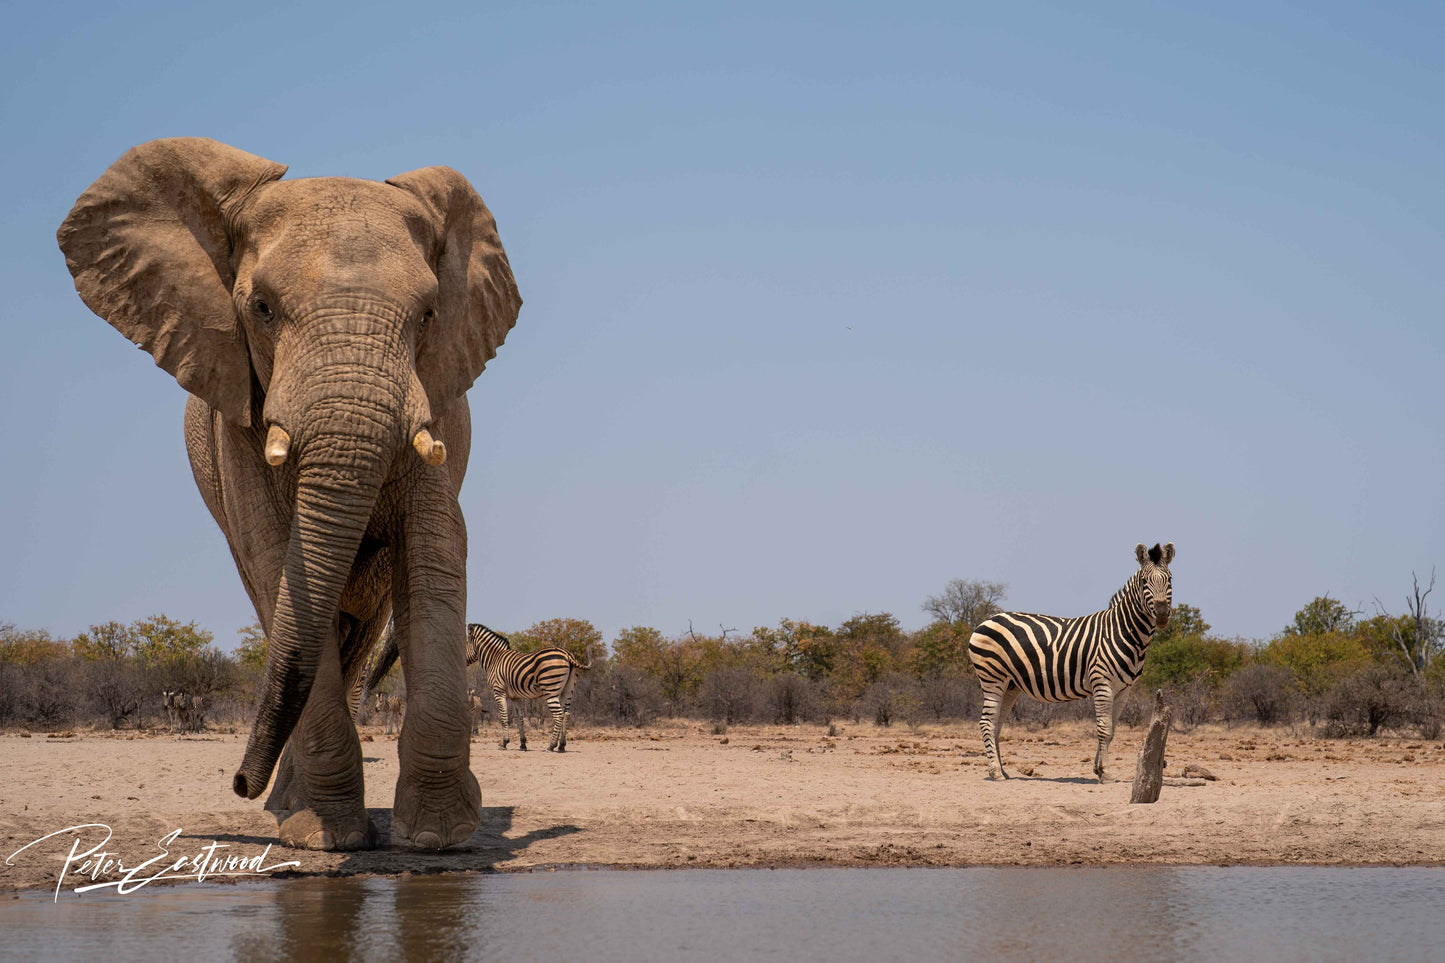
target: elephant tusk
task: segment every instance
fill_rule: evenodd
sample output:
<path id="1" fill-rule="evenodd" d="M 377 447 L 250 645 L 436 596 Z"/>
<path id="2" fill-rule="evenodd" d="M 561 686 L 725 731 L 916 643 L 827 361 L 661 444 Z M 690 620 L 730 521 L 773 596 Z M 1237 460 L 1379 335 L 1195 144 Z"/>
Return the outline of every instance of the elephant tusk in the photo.
<path id="1" fill-rule="evenodd" d="M 446 449 L 444 443 L 434 439 L 426 428 L 422 428 L 414 435 L 413 446 L 421 458 L 432 466 L 440 466 L 446 461 Z"/>
<path id="2" fill-rule="evenodd" d="M 288 457 L 291 440 L 287 432 L 278 425 L 273 424 L 270 428 L 265 442 L 264 453 L 265 459 L 268 464 L 274 467 L 284 464 Z"/>

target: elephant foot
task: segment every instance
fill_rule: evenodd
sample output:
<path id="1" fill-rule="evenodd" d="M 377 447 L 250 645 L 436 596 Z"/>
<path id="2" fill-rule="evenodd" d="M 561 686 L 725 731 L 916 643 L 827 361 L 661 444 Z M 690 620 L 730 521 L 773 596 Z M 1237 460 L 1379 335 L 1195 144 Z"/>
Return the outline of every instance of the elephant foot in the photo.
<path id="1" fill-rule="evenodd" d="M 363 811 L 359 817 L 332 817 L 324 816 L 312 809 L 302 809 L 288 814 L 278 814 L 279 834 L 282 843 L 292 848 L 325 851 L 354 851 L 376 848 L 378 836 L 376 828 Z"/>
<path id="2" fill-rule="evenodd" d="M 472 835 L 480 821 L 481 795 L 478 783 L 469 769 L 464 769 L 454 786 L 448 787 L 429 782 L 424 789 L 403 775 L 398 781 L 393 810 L 391 839 L 393 844 L 428 850 L 437 850 L 465 843 Z"/>

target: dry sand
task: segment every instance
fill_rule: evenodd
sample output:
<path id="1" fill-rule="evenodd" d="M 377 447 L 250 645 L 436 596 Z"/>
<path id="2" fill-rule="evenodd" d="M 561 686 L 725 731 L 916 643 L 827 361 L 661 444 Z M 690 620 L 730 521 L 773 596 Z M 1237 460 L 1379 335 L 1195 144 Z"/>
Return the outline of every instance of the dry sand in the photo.
<path id="1" fill-rule="evenodd" d="M 639 731 L 574 727 L 568 753 L 499 751 L 494 727 L 473 738 L 472 765 L 483 788 L 483 823 L 466 846 L 439 854 L 392 850 L 338 855 L 273 849 L 271 860 L 300 859 L 302 873 L 384 874 L 446 870 L 526 870 L 549 866 L 702 867 L 811 865 L 930 866 L 1173 863 L 1443 864 L 1445 856 L 1445 745 L 1418 739 L 1327 740 L 1279 730 L 1203 728 L 1170 735 L 1167 776 L 1197 764 L 1218 777 L 1196 786 L 1167 785 L 1158 804 L 1130 806 L 1128 781 L 1099 786 L 1091 779 L 1092 725 L 1071 722 L 1040 731 L 1006 730 L 1004 752 L 1013 780 L 986 782 L 977 730 L 968 724 L 882 729 L 869 724 L 842 726 L 832 739 L 819 727 L 734 727 L 723 737 L 704 725 L 677 723 Z M 107 823 L 116 834 L 108 848 L 133 863 L 154 854 L 159 837 L 183 829 L 171 852 L 191 853 L 215 839 L 250 857 L 275 840 L 275 823 L 260 804 L 233 796 L 229 781 L 245 745 L 243 732 L 194 735 L 81 732 L 68 738 L 0 734 L 0 857 L 45 834 L 79 823 Z M 366 728 L 367 804 L 385 834 L 397 767 L 395 738 Z M 31 848 L 0 868 L 0 889 L 53 887 L 69 840 Z M 1114 775 L 1130 778 L 1144 730 L 1122 728 L 1114 743 Z"/>

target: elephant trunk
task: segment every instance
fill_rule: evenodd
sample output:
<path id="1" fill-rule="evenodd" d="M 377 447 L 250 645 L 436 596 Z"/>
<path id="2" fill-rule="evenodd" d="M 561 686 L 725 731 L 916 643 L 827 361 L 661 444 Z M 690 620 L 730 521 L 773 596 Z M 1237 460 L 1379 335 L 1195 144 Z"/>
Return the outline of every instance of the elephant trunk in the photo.
<path id="1" fill-rule="evenodd" d="M 325 645 L 336 646 L 339 602 L 370 519 L 384 473 L 379 451 L 366 459 L 348 458 L 344 467 L 303 456 L 299 470 L 296 509 L 269 639 L 270 652 L 259 707 L 244 757 L 232 784 L 237 795 L 256 799 L 266 787 L 281 751 L 298 721 L 310 695 Z"/>
<path id="2" fill-rule="evenodd" d="M 357 405 L 355 397 L 327 399 L 310 405 L 293 443 L 297 461 L 297 495 L 289 539 L 268 639 L 270 651 L 258 710 L 242 763 L 233 780 L 233 791 L 246 798 L 256 798 L 264 791 L 281 752 L 308 702 L 325 646 L 338 646 L 338 609 L 390 464 L 405 451 L 405 434 L 412 420 L 400 391 L 390 391 L 391 397 L 376 405 Z"/>

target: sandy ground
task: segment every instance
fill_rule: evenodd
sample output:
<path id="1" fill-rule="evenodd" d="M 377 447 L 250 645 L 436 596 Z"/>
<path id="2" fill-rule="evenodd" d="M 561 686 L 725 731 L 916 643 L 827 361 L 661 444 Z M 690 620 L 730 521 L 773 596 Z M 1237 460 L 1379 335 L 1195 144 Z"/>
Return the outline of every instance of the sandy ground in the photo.
<path id="1" fill-rule="evenodd" d="M 1089 723 L 1069 723 L 1038 731 L 1006 730 L 1003 754 L 1014 778 L 1001 784 L 985 781 L 980 741 L 973 725 L 877 728 L 870 724 L 841 726 L 833 739 L 820 727 L 734 727 L 723 737 L 704 725 L 677 723 L 640 731 L 574 727 L 567 754 L 497 749 L 495 727 L 473 738 L 472 766 L 483 788 L 484 820 L 468 845 L 436 855 L 385 848 L 357 855 L 272 850 L 269 862 L 299 858 L 301 873 L 384 874 L 449 870 L 524 870 L 561 865 L 644 867 L 1193 863 L 1443 864 L 1445 855 L 1445 745 L 1418 739 L 1326 740 L 1280 730 L 1204 728 L 1170 735 L 1167 775 L 1180 776 L 1186 766 L 1203 766 L 1218 778 L 1198 785 L 1167 785 L 1156 805 L 1129 805 L 1129 782 L 1098 785 L 1089 777 L 1093 745 Z M 116 833 L 106 848 L 131 865 L 156 854 L 159 837 L 182 830 L 170 853 L 192 854 L 213 839 L 250 858 L 275 839 L 275 823 L 260 804 L 233 796 L 229 780 L 245 746 L 243 733 L 168 734 L 82 732 L 62 738 L 0 734 L 0 857 L 56 830 L 83 823 L 105 823 Z M 30 848 L 0 866 L 0 889 L 53 887 L 71 846 L 68 835 Z M 368 806 L 384 834 L 397 770 L 395 737 L 364 729 Z M 1114 743 L 1113 774 L 1130 778 L 1144 730 L 1122 728 Z"/>

